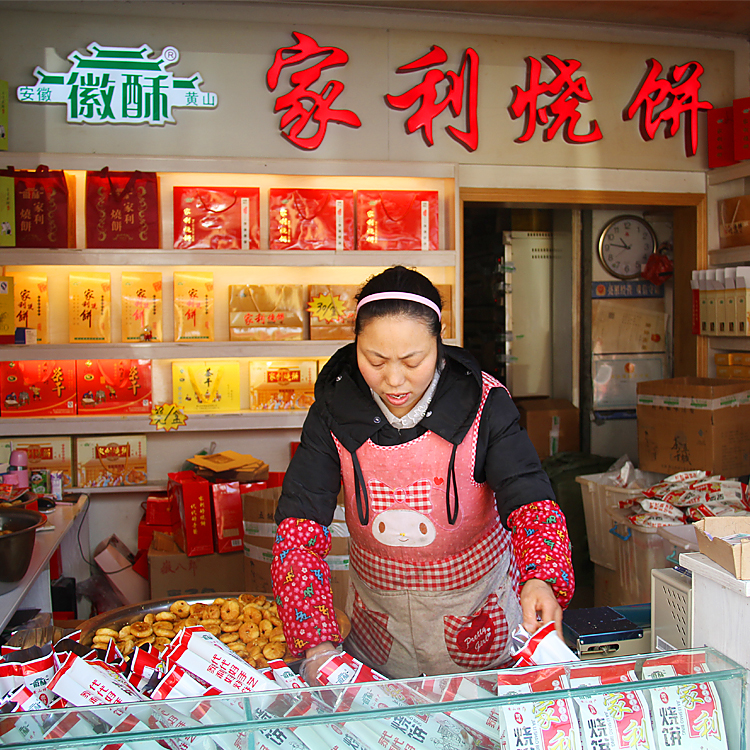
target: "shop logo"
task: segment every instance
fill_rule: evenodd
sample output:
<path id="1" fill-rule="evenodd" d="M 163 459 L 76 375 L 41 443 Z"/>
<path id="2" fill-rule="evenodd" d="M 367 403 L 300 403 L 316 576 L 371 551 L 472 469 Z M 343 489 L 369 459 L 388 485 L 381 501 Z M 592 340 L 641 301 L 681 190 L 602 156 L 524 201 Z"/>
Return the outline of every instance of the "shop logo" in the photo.
<path id="1" fill-rule="evenodd" d="M 203 78 L 198 72 L 187 78 L 178 78 L 165 69 L 179 61 L 179 52 L 175 47 L 165 46 L 159 58 L 151 58 L 153 50 L 145 44 L 138 48 L 105 47 L 93 42 L 87 48 L 90 56 L 74 51 L 67 57 L 73 64 L 67 73 L 51 73 L 38 66 L 33 70 L 38 82 L 34 85 L 17 87 L 18 101 L 46 104 L 67 104 L 67 122 L 95 124 L 109 123 L 162 125 L 175 122 L 171 108 L 213 109 L 217 107 L 219 97 L 214 93 L 200 91 Z"/>

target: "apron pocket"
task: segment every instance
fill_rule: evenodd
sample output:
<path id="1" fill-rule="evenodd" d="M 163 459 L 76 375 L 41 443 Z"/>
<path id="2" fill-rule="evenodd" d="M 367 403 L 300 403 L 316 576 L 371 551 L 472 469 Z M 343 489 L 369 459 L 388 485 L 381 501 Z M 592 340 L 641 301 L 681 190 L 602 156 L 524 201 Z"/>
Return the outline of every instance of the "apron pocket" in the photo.
<path id="1" fill-rule="evenodd" d="M 394 638 L 388 633 L 387 627 L 389 616 L 385 614 L 367 608 L 355 589 L 354 595 L 353 608 L 351 616 L 351 632 L 350 637 L 362 653 L 370 656 L 373 664 L 383 665 L 387 662 Z"/>
<path id="2" fill-rule="evenodd" d="M 443 617 L 445 642 L 448 653 L 453 662 L 464 668 L 482 668 L 496 662 L 506 651 L 509 633 L 508 623 L 504 613 L 499 605 L 497 593 L 491 593 L 482 608 L 468 616 L 459 616 L 451 615 Z"/>

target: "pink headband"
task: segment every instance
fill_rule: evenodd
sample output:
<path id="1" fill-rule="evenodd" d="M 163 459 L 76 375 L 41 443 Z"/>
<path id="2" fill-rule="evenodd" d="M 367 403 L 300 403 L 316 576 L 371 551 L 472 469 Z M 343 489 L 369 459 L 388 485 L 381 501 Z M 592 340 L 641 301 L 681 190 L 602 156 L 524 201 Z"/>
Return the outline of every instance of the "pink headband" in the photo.
<path id="1" fill-rule="evenodd" d="M 441 320 L 441 312 L 439 307 L 431 300 L 423 296 L 406 292 L 392 291 L 386 292 L 375 293 L 361 299 L 357 304 L 356 313 L 365 304 L 375 301 L 382 300 L 404 300 L 416 302 L 424 305 L 432 309 L 437 315 L 439 320 Z"/>

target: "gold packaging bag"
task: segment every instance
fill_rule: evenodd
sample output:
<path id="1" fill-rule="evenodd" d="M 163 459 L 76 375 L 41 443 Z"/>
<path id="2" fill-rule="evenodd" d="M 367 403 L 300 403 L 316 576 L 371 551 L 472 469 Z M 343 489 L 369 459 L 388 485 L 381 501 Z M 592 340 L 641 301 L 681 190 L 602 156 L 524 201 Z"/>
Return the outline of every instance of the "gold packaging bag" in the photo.
<path id="1" fill-rule="evenodd" d="M 229 319 L 230 341 L 265 341 L 302 340 L 304 332 L 304 318 L 303 285 L 229 285 Z"/>
<path id="2" fill-rule="evenodd" d="M 103 272 L 86 271 L 69 273 L 69 343 L 111 343 L 111 282 L 109 273 Z"/>
<path id="3" fill-rule="evenodd" d="M 48 283 L 47 275 L 35 272 L 13 271 L 8 274 L 14 278 L 14 313 L 15 325 L 19 327 L 35 329 L 37 333 L 37 344 L 49 344 L 49 316 Z"/>
<path id="4" fill-rule="evenodd" d="M 214 297 L 213 272 L 174 272 L 174 341 L 214 341 Z"/>
<path id="5" fill-rule="evenodd" d="M 154 341 L 158 342 L 162 341 L 162 274 L 158 272 L 123 272 L 121 292 L 122 302 L 122 342 Z"/>
<path id="6" fill-rule="evenodd" d="M 356 303 L 355 296 L 360 288 L 355 285 L 310 285 L 309 294 L 308 311 L 310 315 L 310 340 L 354 340 L 354 322 L 356 311 Z"/>

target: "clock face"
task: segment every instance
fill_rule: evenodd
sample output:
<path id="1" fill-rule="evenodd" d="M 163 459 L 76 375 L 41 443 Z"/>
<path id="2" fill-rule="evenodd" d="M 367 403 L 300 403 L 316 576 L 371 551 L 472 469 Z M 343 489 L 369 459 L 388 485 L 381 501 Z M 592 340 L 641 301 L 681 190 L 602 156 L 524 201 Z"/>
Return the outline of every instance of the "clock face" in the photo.
<path id="1" fill-rule="evenodd" d="M 608 272 L 619 279 L 633 279 L 639 277 L 649 258 L 656 250 L 657 244 L 655 235 L 649 224 L 639 217 L 635 216 L 620 216 L 609 222 L 602 232 L 599 239 L 599 255 L 601 263 Z"/>

